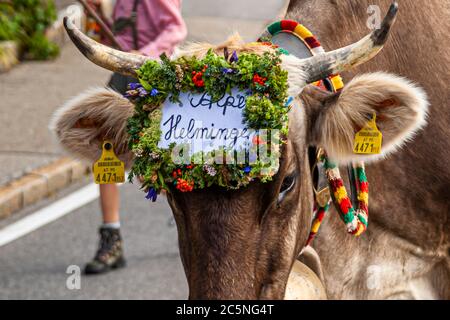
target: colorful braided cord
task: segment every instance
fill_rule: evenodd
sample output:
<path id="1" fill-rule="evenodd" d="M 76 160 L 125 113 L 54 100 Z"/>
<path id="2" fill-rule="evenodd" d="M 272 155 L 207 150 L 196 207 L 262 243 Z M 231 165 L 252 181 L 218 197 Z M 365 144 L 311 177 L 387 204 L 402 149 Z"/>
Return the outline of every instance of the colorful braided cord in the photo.
<path id="1" fill-rule="evenodd" d="M 368 223 L 368 195 L 369 187 L 365 172 L 364 165 L 362 162 L 353 165 L 353 170 L 356 170 L 358 208 L 354 208 L 345 188 L 343 179 L 341 177 L 340 172 L 337 166 L 326 158 L 324 158 L 325 163 L 326 173 L 330 188 L 331 194 L 337 210 L 345 224 L 347 229 L 347 232 L 356 236 L 360 235 L 367 229 Z"/>
<path id="2" fill-rule="evenodd" d="M 332 199 L 331 201 L 331 197 L 328 202 L 324 207 L 318 206 L 318 205 L 317 201 L 314 208 L 313 217 L 314 215 L 312 226 L 305 246 L 306 246 L 310 245 L 318 232 L 322 222 L 329 209 Z"/>
<path id="3" fill-rule="evenodd" d="M 322 208 L 316 201 L 313 216 L 314 216 L 310 233 L 306 245 L 310 245 L 317 233 L 325 216 L 333 202 L 341 218 L 346 225 L 347 232 L 356 236 L 360 235 L 367 229 L 368 223 L 368 194 L 369 190 L 368 183 L 365 173 L 364 163 L 353 164 L 353 169 L 356 173 L 358 208 L 354 208 L 345 188 L 338 166 L 330 162 L 325 153 L 321 156 L 320 161 L 324 164 L 330 190 L 331 196 L 327 204 Z M 296 21 L 288 20 L 283 20 L 271 24 L 261 38 L 271 37 L 281 32 L 286 32 L 294 34 L 308 47 L 313 55 L 320 54 L 325 52 L 317 38 L 304 26 Z M 332 75 L 325 79 L 318 81 L 313 84 L 326 90 L 330 90 L 334 92 L 341 90 L 344 86 L 343 80 L 340 75 Z M 330 84 L 327 88 L 325 84 L 326 80 Z"/>

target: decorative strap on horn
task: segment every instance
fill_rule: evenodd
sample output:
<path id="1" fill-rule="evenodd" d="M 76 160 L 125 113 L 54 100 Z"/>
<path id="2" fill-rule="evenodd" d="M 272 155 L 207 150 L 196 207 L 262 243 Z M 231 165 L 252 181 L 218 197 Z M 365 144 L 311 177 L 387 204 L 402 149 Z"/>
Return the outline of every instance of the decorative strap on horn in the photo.
<path id="1" fill-rule="evenodd" d="M 263 42 L 267 39 L 268 40 L 279 33 L 290 33 L 294 35 L 301 40 L 310 51 L 314 55 L 325 53 L 325 51 L 318 40 L 308 28 L 296 21 L 290 20 L 282 20 L 273 23 L 267 27 L 265 31 L 258 41 Z M 336 74 L 337 75 L 332 75 L 322 80 L 314 82 L 313 84 L 319 86 L 327 88 L 333 88 L 335 92 L 342 89 L 344 85 L 343 81 L 340 75 Z M 332 84 L 332 86 L 325 86 L 323 81 L 330 81 Z"/>

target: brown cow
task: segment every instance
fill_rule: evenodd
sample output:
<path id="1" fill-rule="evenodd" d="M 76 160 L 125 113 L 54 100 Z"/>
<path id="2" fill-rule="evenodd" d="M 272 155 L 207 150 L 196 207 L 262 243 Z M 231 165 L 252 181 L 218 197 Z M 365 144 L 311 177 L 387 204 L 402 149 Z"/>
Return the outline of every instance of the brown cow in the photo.
<path id="1" fill-rule="evenodd" d="M 450 119 L 450 92 L 449 88 L 450 42 L 450 2 L 434 0 L 426 1 L 405 0 L 399 1 L 400 13 L 388 44 L 380 55 L 356 70 L 360 72 L 370 72 L 376 70 L 387 70 L 421 83 L 430 98 L 430 108 L 427 128 L 410 143 L 384 161 L 368 166 L 367 171 L 371 187 L 369 231 L 359 239 L 355 239 L 342 232 L 336 213 L 332 211 L 325 220 L 318 237 L 313 244 L 321 259 L 328 297 L 336 299 L 433 298 L 450 299 L 450 170 L 448 166 L 450 155 L 450 144 L 447 136 Z M 367 9 L 370 5 L 379 5 L 382 13 L 389 5 L 389 0 L 313 0 L 291 0 L 287 15 L 288 19 L 298 20 L 312 30 L 326 48 L 338 47 L 356 40 L 358 36 L 367 32 L 366 22 L 368 18 Z M 355 74 L 344 74 L 350 80 Z"/>
<path id="2" fill-rule="evenodd" d="M 283 150 L 279 172 L 271 183 L 254 182 L 248 187 L 233 192 L 214 187 L 185 194 L 172 189 L 167 196 L 177 223 L 181 256 L 188 282 L 190 298 L 229 299 L 283 299 L 290 271 L 305 243 L 311 226 L 312 212 L 312 182 L 307 150 L 310 145 L 323 146 L 333 159 L 343 164 L 362 159 L 352 153 L 352 139 L 357 129 L 363 126 L 369 116 L 375 112 L 378 119 L 377 123 L 384 136 L 382 155 L 393 152 L 425 124 L 427 102 L 423 90 L 403 78 L 383 73 L 366 74 L 353 79 L 342 92 L 335 94 L 328 93 L 306 84 L 326 76 L 360 64 L 375 56 L 385 43 L 391 25 L 394 21 L 396 9 L 393 5 L 380 29 L 353 45 L 311 58 L 302 60 L 291 57 L 283 57 L 283 66 L 289 73 L 290 93 L 297 96 L 296 104 L 290 115 L 289 139 Z M 59 111 L 52 126 L 64 148 L 92 161 L 98 157 L 100 143 L 105 139 L 113 140 L 120 157 L 128 162 L 132 159 L 126 147 L 127 136 L 124 130 L 126 120 L 133 111 L 133 105 L 119 95 L 105 89 L 100 89 L 75 98 Z M 375 226 L 362 238 L 358 240 L 346 235 L 341 225 L 331 227 L 335 220 L 332 216 L 323 233 L 332 235 L 333 246 L 323 242 L 323 235 L 317 243 L 335 251 L 336 256 L 325 253 L 323 271 L 332 273 L 336 280 L 330 280 L 329 274 L 324 274 L 329 297 L 337 297 L 337 284 L 345 293 L 350 282 L 352 286 L 342 298 L 361 296 L 354 294 L 352 278 L 344 278 L 349 274 L 359 286 L 362 297 L 388 297 L 384 285 L 374 289 L 371 296 L 365 281 L 358 280 L 369 266 L 358 258 L 371 250 L 369 244 L 379 241 L 384 244 L 388 235 L 378 232 L 379 226 Z M 66 27 L 73 41 L 90 60 L 106 68 L 131 75 L 147 58 L 106 48 L 86 38 L 66 20 Z M 184 55 L 203 55 L 210 47 L 221 53 L 224 46 L 192 46 L 183 52 Z M 254 46 L 244 44 L 232 38 L 226 45 L 239 53 L 255 50 Z M 319 258 L 311 253 L 305 261 L 319 274 L 321 270 Z M 394 246 L 385 250 L 378 250 L 372 256 L 388 256 L 396 250 Z M 375 177 L 375 192 L 390 187 Z M 363 254 L 359 252 L 358 246 L 366 248 Z M 385 199 L 389 199 L 390 193 L 384 193 Z M 333 259 L 340 262 L 332 265 Z"/>

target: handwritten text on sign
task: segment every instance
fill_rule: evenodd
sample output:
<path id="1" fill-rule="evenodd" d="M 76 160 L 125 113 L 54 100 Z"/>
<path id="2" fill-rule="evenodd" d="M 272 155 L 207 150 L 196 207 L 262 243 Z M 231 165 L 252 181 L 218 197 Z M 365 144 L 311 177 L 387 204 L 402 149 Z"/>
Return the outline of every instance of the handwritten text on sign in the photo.
<path id="1" fill-rule="evenodd" d="M 218 101 L 214 102 L 208 94 L 204 93 L 200 94 L 196 93 L 181 93 L 180 98 L 181 104 L 177 103 L 173 103 L 168 100 L 164 103 L 162 111 L 163 115 L 161 126 L 162 135 L 159 144 L 159 148 L 168 148 L 172 143 L 181 144 L 190 144 L 190 151 L 191 155 L 199 151 L 208 152 L 223 147 L 229 150 L 236 150 L 247 149 L 255 132 L 246 128 L 242 113 L 245 107 L 246 94 L 237 90 L 233 90 L 231 94 L 226 94 Z"/>

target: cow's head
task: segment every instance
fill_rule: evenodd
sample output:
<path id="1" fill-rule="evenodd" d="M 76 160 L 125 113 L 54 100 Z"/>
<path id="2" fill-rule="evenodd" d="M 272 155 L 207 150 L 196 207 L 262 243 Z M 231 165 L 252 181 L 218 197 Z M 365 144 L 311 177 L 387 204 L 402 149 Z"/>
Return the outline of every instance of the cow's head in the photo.
<path id="1" fill-rule="evenodd" d="M 369 60 L 382 48 L 395 15 L 396 7 L 389 12 L 381 28 L 353 45 L 325 54 L 302 60 L 291 57 L 284 58 L 283 65 L 289 72 L 290 91 L 296 95 L 296 101 L 291 111 L 288 141 L 283 148 L 279 171 L 270 183 L 253 182 L 247 187 L 234 191 L 228 191 L 215 186 L 185 194 L 173 189 L 166 194 L 177 223 L 181 256 L 189 286 L 189 298 L 246 299 L 269 298 L 283 299 L 291 266 L 306 242 L 311 225 L 313 196 L 308 151 L 309 146 L 322 146 L 331 158 L 342 164 L 355 160 L 374 160 L 387 155 L 411 137 L 425 122 L 427 102 L 423 91 L 403 78 L 383 73 L 366 74 L 352 80 L 340 93 L 330 93 L 308 84 Z M 105 89 L 97 89 L 86 93 L 68 102 L 57 114 L 52 126 L 61 144 L 78 156 L 94 161 L 99 157 L 101 144 L 105 139 L 113 141 L 117 155 L 129 165 L 133 158 L 127 147 L 126 121 L 133 114 L 134 104 L 115 92 Z M 85 37 L 66 20 L 66 27 L 73 41 L 90 60 L 107 69 L 131 76 L 147 58 L 107 48 Z M 352 152 L 353 136 L 375 112 L 377 116 L 377 124 L 383 135 L 382 155 L 361 157 Z M 221 52 L 223 46 L 194 46 L 181 54 L 202 55 L 210 48 Z M 236 39 L 226 44 L 239 52 L 244 52 L 250 48 Z"/>

